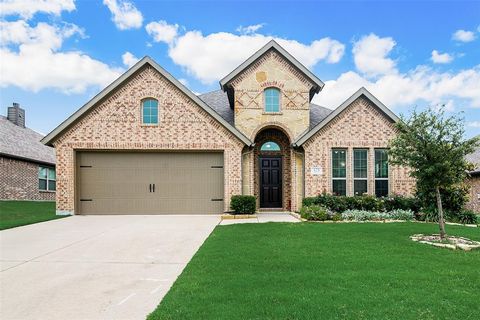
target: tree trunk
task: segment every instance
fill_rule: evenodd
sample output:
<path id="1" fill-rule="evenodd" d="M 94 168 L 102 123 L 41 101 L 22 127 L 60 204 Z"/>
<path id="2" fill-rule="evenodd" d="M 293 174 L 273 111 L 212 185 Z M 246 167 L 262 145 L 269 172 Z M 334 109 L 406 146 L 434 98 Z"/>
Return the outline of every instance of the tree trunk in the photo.
<path id="1" fill-rule="evenodd" d="M 443 212 L 441 197 L 438 185 L 436 188 L 436 199 L 438 212 L 439 218 L 439 223 L 440 235 L 441 239 L 445 239 L 446 234 L 445 229 L 445 224 Z"/>

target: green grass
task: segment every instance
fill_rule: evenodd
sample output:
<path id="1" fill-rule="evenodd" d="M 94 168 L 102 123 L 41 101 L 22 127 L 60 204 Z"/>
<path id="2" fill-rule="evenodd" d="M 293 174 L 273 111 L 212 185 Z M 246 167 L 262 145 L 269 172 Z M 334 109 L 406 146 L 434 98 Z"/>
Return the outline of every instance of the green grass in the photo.
<path id="1" fill-rule="evenodd" d="M 359 224 L 318 224 L 314 223 L 280 224 L 246 224 L 217 227 L 190 262 L 158 307 L 147 319 L 155 319 L 478 319 L 480 312 L 480 251 L 465 252 L 449 250 L 416 243 L 410 240 L 409 236 L 416 233 L 436 233 L 438 229 L 435 224 L 404 223 L 382 224 L 371 223 Z M 480 241 L 480 229 L 454 226 L 447 226 L 448 234 L 465 236 Z"/>
<path id="2" fill-rule="evenodd" d="M 65 216 L 57 216 L 55 212 L 55 202 L 51 201 L 0 201 L 0 230 L 2 230 L 16 227 L 64 217 Z"/>

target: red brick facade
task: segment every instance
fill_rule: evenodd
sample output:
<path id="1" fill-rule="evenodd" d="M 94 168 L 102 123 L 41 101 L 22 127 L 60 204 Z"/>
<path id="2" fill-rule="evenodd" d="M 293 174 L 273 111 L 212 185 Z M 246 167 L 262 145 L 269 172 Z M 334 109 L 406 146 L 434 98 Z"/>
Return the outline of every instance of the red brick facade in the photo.
<path id="1" fill-rule="evenodd" d="M 0 157 L 0 200 L 42 200 L 55 201 L 55 192 L 45 191 L 39 191 L 39 185 L 38 172 L 39 164 L 15 159 L 4 157 Z"/>
<path id="2" fill-rule="evenodd" d="M 470 186 L 469 202 L 466 204 L 466 208 L 480 214 L 480 175 L 475 175 L 477 176 L 470 177 L 467 181 L 467 182 Z"/>

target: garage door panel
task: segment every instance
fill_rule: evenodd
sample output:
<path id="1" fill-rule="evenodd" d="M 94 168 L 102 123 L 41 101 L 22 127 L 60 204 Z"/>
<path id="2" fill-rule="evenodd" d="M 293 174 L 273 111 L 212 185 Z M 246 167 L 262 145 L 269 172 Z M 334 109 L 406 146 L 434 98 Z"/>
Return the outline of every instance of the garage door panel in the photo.
<path id="1" fill-rule="evenodd" d="M 79 194 L 78 208 L 81 214 L 210 214 L 217 214 L 223 212 L 223 193 L 224 189 L 223 153 L 156 153 L 96 152 L 79 152 L 77 158 L 78 182 Z M 150 192 L 149 187 L 155 183 L 155 192 Z"/>

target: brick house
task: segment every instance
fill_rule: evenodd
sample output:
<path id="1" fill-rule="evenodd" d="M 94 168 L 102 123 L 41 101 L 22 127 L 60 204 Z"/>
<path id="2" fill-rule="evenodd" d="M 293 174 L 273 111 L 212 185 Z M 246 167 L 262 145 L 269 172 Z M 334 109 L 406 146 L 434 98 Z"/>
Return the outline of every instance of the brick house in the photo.
<path id="1" fill-rule="evenodd" d="M 474 211 L 475 212 L 480 214 L 480 148 L 477 148 L 474 152 L 470 154 L 466 157 L 468 161 L 474 164 L 475 166 L 474 170 L 470 172 L 470 176 L 467 180 L 468 185 L 470 186 L 470 190 L 469 201 L 466 205 L 466 208 Z"/>
<path id="2" fill-rule="evenodd" d="M 321 94 L 324 83 L 275 42 L 271 41 L 220 81 L 220 90 L 197 96 L 150 58 L 145 57 L 56 128 L 41 141 L 56 148 L 57 160 L 57 214 L 169 214 L 173 213 L 212 214 L 228 211 L 231 195 L 256 195 L 258 209 L 298 211 L 303 197 L 326 192 L 344 195 L 369 194 L 380 196 L 411 193 L 415 184 L 405 168 L 388 165 L 387 142 L 396 134 L 395 123 L 399 118 L 363 87 L 333 111 L 311 103 L 314 94 Z"/>
<path id="3" fill-rule="evenodd" d="M 55 175 L 55 150 L 41 143 L 42 135 L 30 129 L 25 127 L 25 111 L 18 104 L 14 103 L 13 106 L 8 108 L 7 117 L 0 116 L 0 200 L 44 200 L 55 201 L 56 180 Z"/>

